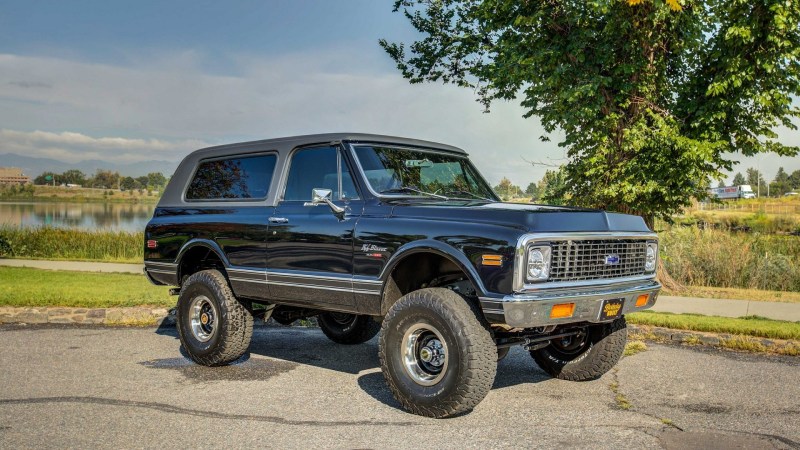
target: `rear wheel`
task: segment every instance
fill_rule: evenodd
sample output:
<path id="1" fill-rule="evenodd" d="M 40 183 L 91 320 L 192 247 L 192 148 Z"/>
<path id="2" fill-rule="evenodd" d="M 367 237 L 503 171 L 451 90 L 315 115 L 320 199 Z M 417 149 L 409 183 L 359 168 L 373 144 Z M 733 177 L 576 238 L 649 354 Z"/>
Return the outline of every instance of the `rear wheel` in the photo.
<path id="1" fill-rule="evenodd" d="M 177 313 L 177 327 L 180 341 L 190 358 L 199 364 L 210 366 L 224 365 L 239 359 L 248 349 L 252 336 L 253 318 L 249 311 L 235 298 L 224 276 L 218 270 L 203 270 L 190 275 L 184 283 L 178 300 Z"/>
<path id="2" fill-rule="evenodd" d="M 379 353 L 382 371 L 394 396 L 406 410 L 419 415 L 441 418 L 455 415 L 471 410 L 487 395 L 495 378 L 498 354 L 488 326 L 482 319 L 477 308 L 464 298 L 450 290 L 441 288 L 429 288 L 412 292 L 399 299 L 390 309 L 383 322 L 379 343 Z"/>
<path id="3" fill-rule="evenodd" d="M 328 338 L 334 342 L 347 345 L 360 344 L 370 340 L 380 331 L 381 325 L 369 316 L 332 312 L 327 312 L 318 314 L 318 323 L 323 332 Z"/>
<path id="4" fill-rule="evenodd" d="M 547 373 L 556 378 L 573 381 L 584 381 L 596 379 L 606 373 L 618 362 L 624 351 L 627 338 L 626 322 L 623 316 L 610 323 L 595 325 L 587 327 L 578 334 L 566 338 L 553 340 L 547 347 L 529 352 L 536 363 Z"/>

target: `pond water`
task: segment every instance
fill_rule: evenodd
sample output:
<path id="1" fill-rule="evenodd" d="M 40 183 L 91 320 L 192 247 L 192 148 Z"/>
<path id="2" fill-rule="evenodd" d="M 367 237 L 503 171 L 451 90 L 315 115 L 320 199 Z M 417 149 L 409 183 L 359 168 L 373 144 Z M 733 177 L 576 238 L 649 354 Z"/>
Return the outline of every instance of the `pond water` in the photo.
<path id="1" fill-rule="evenodd" d="M 152 216 L 155 204 L 97 203 L 39 202 L 0 202 L 0 225 L 8 225 L 18 227 L 28 227 L 47 226 L 94 230 L 98 229 L 120 231 L 143 231 L 147 223 Z"/>

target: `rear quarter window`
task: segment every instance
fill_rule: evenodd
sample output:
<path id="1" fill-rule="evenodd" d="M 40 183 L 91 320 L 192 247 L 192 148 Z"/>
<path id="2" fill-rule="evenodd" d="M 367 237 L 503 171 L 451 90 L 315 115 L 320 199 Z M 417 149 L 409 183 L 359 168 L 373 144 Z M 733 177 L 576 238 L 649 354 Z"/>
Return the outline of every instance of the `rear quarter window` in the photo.
<path id="1" fill-rule="evenodd" d="M 241 157 L 234 157 L 200 162 L 188 187 L 185 196 L 186 200 L 198 201 L 203 200 L 211 201 L 218 200 L 261 200 L 266 199 L 278 157 L 273 154 Z"/>

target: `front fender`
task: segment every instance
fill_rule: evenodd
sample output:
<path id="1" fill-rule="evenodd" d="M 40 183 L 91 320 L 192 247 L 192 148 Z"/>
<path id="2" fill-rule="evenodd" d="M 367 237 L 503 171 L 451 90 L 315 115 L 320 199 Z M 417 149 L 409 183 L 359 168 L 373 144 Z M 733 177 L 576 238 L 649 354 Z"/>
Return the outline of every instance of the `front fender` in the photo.
<path id="1" fill-rule="evenodd" d="M 464 254 L 458 249 L 446 243 L 436 240 L 426 239 L 411 242 L 403 245 L 396 250 L 383 269 L 379 277 L 385 285 L 390 275 L 398 264 L 408 256 L 418 253 L 433 253 L 448 259 L 459 267 L 467 276 L 475 288 L 478 295 L 481 296 L 486 295 L 486 290 L 482 281 L 475 268 Z"/>

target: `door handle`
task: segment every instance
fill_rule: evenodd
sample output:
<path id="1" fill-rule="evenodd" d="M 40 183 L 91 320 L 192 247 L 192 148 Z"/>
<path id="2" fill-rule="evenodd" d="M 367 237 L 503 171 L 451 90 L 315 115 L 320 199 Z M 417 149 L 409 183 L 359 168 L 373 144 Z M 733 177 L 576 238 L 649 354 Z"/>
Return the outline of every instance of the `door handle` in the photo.
<path id="1" fill-rule="evenodd" d="M 271 217 L 268 219 L 270 223 L 280 224 L 284 224 L 289 222 L 289 219 L 287 218 L 275 217 Z"/>

